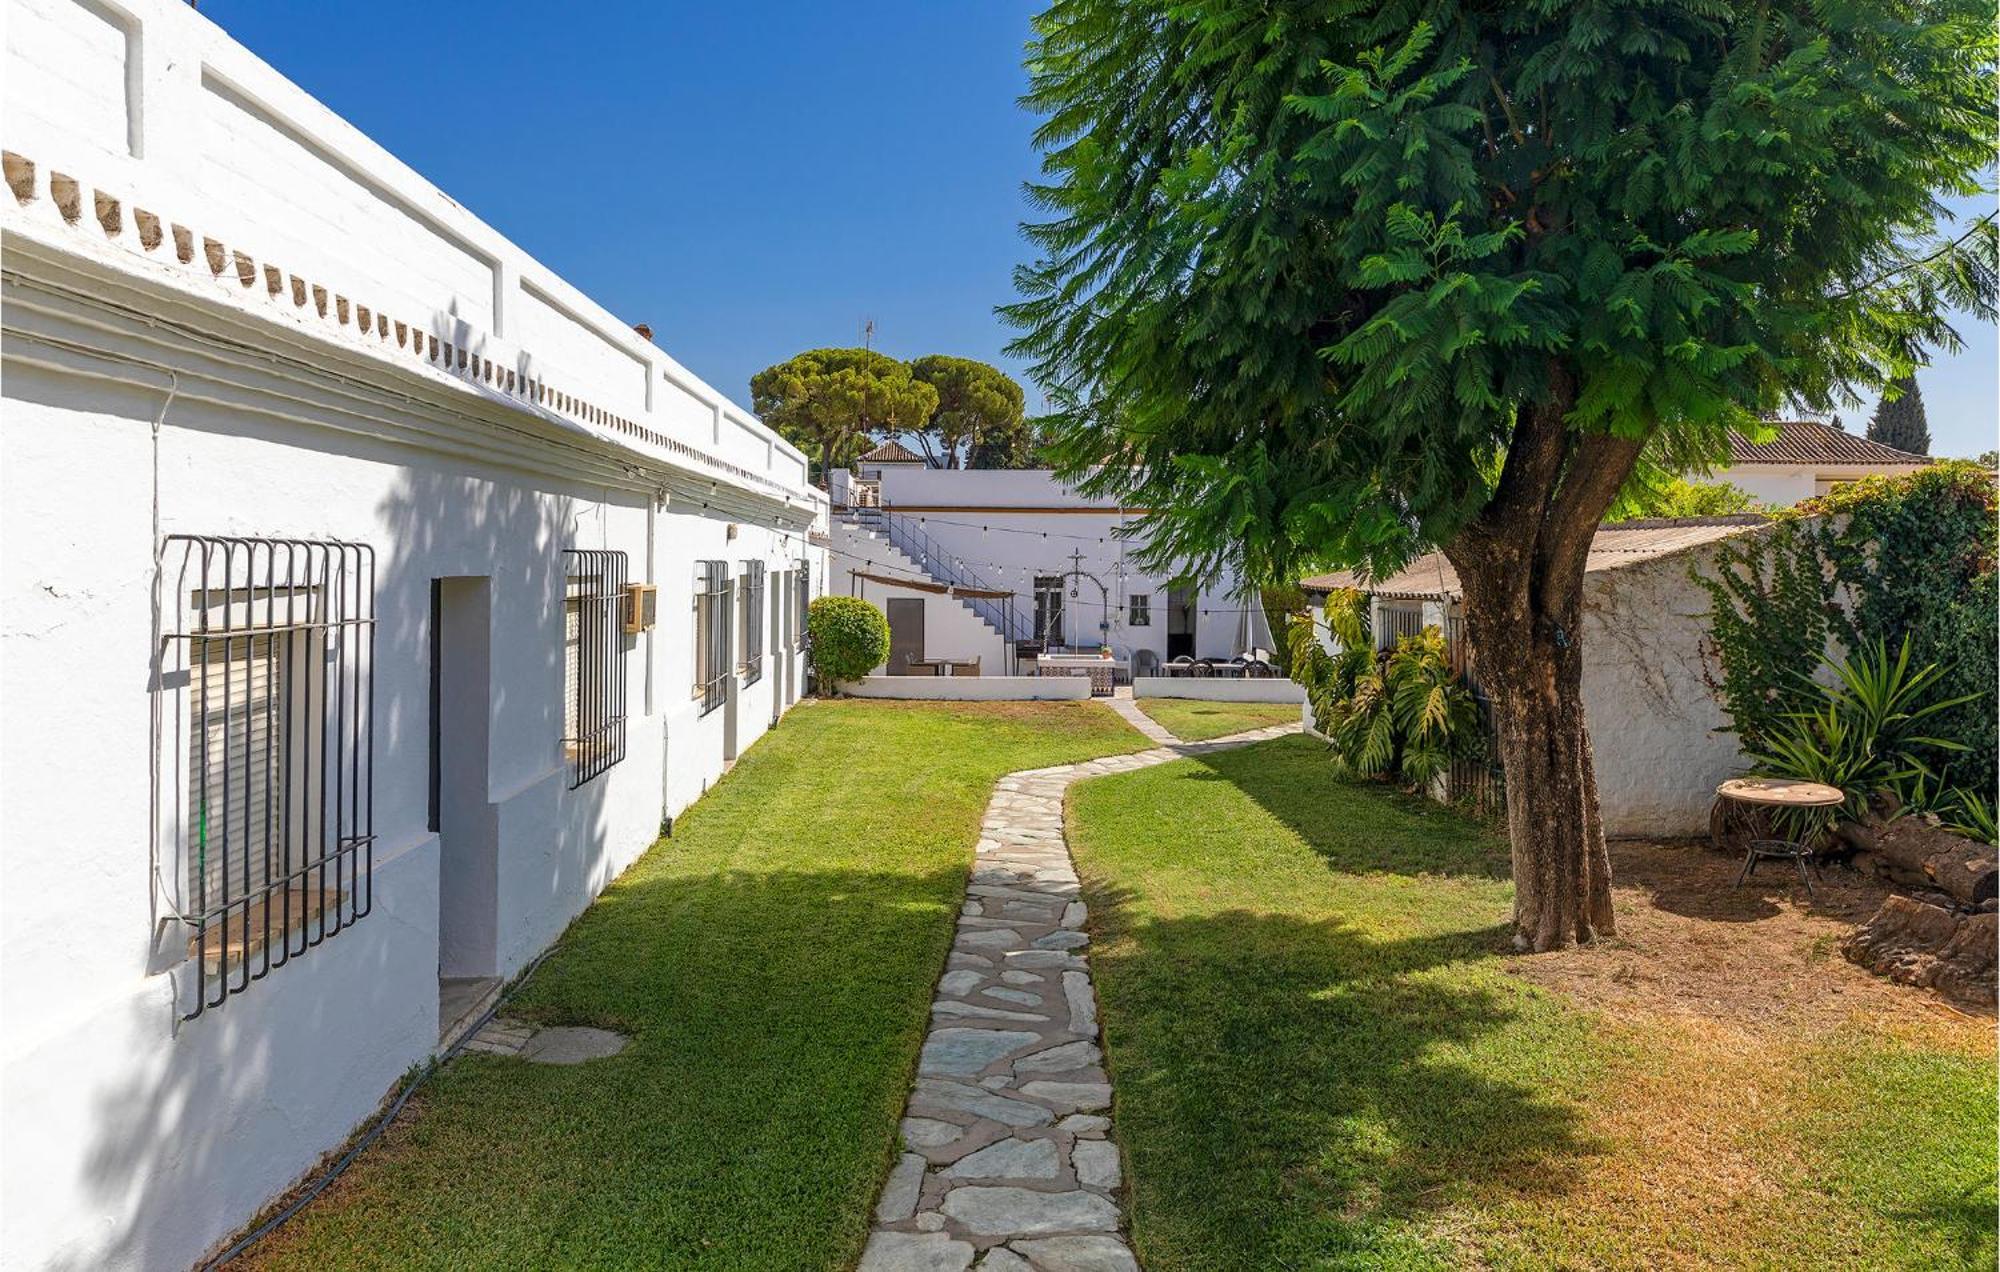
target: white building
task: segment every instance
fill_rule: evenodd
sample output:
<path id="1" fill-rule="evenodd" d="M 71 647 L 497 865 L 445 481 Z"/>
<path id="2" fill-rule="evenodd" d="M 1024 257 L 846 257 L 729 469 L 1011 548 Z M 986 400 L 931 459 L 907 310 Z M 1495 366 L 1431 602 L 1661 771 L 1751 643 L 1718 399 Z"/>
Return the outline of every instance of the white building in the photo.
<path id="1" fill-rule="evenodd" d="M 5 1018 L 0 1263 L 9 1268 L 182 1268 L 203 1256 L 336 1148 L 500 981 L 519 972 L 802 692 L 800 603 L 826 585 L 825 500 L 807 484 L 804 456 L 176 0 L 7 0 L 4 119 L 4 404 L 0 428 L 0 1005 Z"/>
<path id="2" fill-rule="evenodd" d="M 1745 516 L 1613 523 L 1599 527 L 1589 552 L 1585 582 L 1583 698 L 1605 831 L 1614 838 L 1705 834 L 1716 785 L 1746 768 L 1735 734 L 1720 732 L 1729 722 L 1710 686 L 1702 648 L 1708 635 L 1708 597 L 1688 578 L 1691 563 L 1708 570 L 1722 541 L 1754 530 L 1763 518 Z M 1303 580 L 1323 642 L 1333 649 L 1324 624 L 1327 593 L 1351 587 L 1369 595 L 1370 628 L 1379 650 L 1392 647 L 1397 637 L 1435 625 L 1447 636 L 1455 661 L 1477 679 L 1477 668 L 1464 639 L 1461 588 L 1455 570 L 1441 553 L 1429 553 L 1389 578 L 1372 581 L 1350 571 Z"/>
<path id="3" fill-rule="evenodd" d="M 1163 664 L 1180 657 L 1229 659 L 1252 649 L 1271 650 L 1273 640 L 1258 595 L 1231 573 L 1199 586 L 1176 586 L 1171 579 L 1143 569 L 1135 558 L 1144 511 L 1083 494 L 1045 470 L 934 469 L 880 451 L 860 462 L 859 474 L 833 473 L 834 535 L 828 591 L 863 596 L 885 608 L 893 642 L 885 674 L 906 674 L 912 659 L 978 660 L 982 675 L 1028 670 L 1018 647 L 1096 651 L 1108 645 L 1123 670 Z M 937 592 L 939 585 L 1007 595 L 965 598 Z"/>
<path id="4" fill-rule="evenodd" d="M 1787 507 L 1867 476 L 1904 476 L 1932 463 L 1929 457 L 1902 451 L 1821 422 L 1797 420 L 1778 423 L 1779 435 L 1767 442 L 1752 442 L 1731 433 L 1731 463 L 1704 480 L 1726 482 L 1738 487 L 1769 508 Z"/>

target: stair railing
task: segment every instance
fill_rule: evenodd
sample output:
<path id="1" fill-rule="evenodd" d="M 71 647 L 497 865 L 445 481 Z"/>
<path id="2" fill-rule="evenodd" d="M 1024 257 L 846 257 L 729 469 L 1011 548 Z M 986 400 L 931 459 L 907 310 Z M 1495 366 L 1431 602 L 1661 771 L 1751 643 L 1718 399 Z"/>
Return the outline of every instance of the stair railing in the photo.
<path id="1" fill-rule="evenodd" d="M 879 533 L 935 579 L 948 585 L 999 591 L 912 521 L 910 517 L 877 507 L 850 507 L 846 516 L 853 524 Z M 1032 620 L 994 597 L 957 597 L 1010 642 L 1033 639 Z"/>

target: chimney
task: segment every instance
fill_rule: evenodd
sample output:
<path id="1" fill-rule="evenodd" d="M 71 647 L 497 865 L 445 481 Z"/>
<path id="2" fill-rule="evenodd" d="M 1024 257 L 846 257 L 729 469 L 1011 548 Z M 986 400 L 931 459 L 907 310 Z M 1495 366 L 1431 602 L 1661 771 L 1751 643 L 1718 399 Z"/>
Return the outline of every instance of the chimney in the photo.
<path id="1" fill-rule="evenodd" d="M 649 342 L 653 341 L 653 332 L 649 324 L 643 323 L 638 323 L 633 325 L 633 330 L 643 338 Z"/>

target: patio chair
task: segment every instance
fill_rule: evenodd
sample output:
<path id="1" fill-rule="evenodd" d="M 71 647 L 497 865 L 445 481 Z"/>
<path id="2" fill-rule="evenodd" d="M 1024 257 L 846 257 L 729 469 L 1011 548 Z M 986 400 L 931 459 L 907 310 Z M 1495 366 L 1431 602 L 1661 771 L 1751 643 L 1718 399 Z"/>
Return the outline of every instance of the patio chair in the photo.
<path id="1" fill-rule="evenodd" d="M 1195 674 L 1195 662 L 1190 656 L 1182 655 L 1169 661 L 1166 665 L 1165 670 L 1170 677 L 1185 676 L 1191 676 Z"/>
<path id="2" fill-rule="evenodd" d="M 975 656 L 967 660 L 953 660 L 948 664 L 949 670 L 948 674 L 955 677 L 960 676 L 978 677 L 981 673 L 981 656 Z"/>
<path id="3" fill-rule="evenodd" d="M 1189 675 L 1196 678 L 1212 677 L 1215 673 L 1213 660 L 1207 659 L 1199 659 L 1192 662 L 1188 671 Z"/>
<path id="4" fill-rule="evenodd" d="M 1141 648 L 1133 653 L 1131 664 L 1131 673 L 1134 678 L 1145 676 L 1149 677 L 1159 675 L 1160 665 L 1156 652 L 1150 649 Z"/>

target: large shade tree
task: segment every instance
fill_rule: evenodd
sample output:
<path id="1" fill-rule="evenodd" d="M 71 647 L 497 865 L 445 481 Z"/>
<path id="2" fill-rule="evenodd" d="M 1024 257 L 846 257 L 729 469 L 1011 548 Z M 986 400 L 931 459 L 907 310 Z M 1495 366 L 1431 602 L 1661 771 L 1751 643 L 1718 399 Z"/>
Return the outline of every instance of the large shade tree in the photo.
<path id="1" fill-rule="evenodd" d="M 753 375 L 750 384 L 753 408 L 774 430 L 803 449 L 819 456 L 817 478 L 823 486 L 831 469 L 850 463 L 869 447 L 872 438 L 922 426 L 936 407 L 937 393 L 932 387 L 914 379 L 907 363 L 862 347 L 808 350 Z"/>
<path id="2" fill-rule="evenodd" d="M 1026 228 L 1042 259 L 1018 271 L 1017 344 L 1059 405 L 1066 464 L 1153 512 L 1149 557 L 1211 568 L 1234 551 L 1267 580 L 1338 562 L 1384 572 L 1440 545 L 1462 578 L 1469 629 L 1506 771 L 1518 948 L 1553 949 L 1613 930 L 1608 868 L 1580 694 L 1583 569 L 1595 528 L 1634 473 L 1721 462 L 1732 428 L 1760 438 L 1779 407 L 1824 409 L 1911 369 L 1924 347 L 1956 348 L 1949 307 L 1991 313 L 1993 225 L 1952 223 L 1945 200 L 1977 194 L 1994 158 L 1994 12 L 1990 0 L 1406 2 L 1402 0 L 1059 0 L 1038 18 L 1028 60 L 1046 177 L 1032 192 L 1049 219 Z"/>
<path id="3" fill-rule="evenodd" d="M 934 388 L 938 402 L 916 436 L 932 465 L 944 468 L 972 467 L 976 458 L 990 456 L 1008 446 L 1023 433 L 1024 392 L 1019 384 L 998 368 L 977 360 L 934 353 L 916 359 L 909 365 L 913 378 Z"/>

